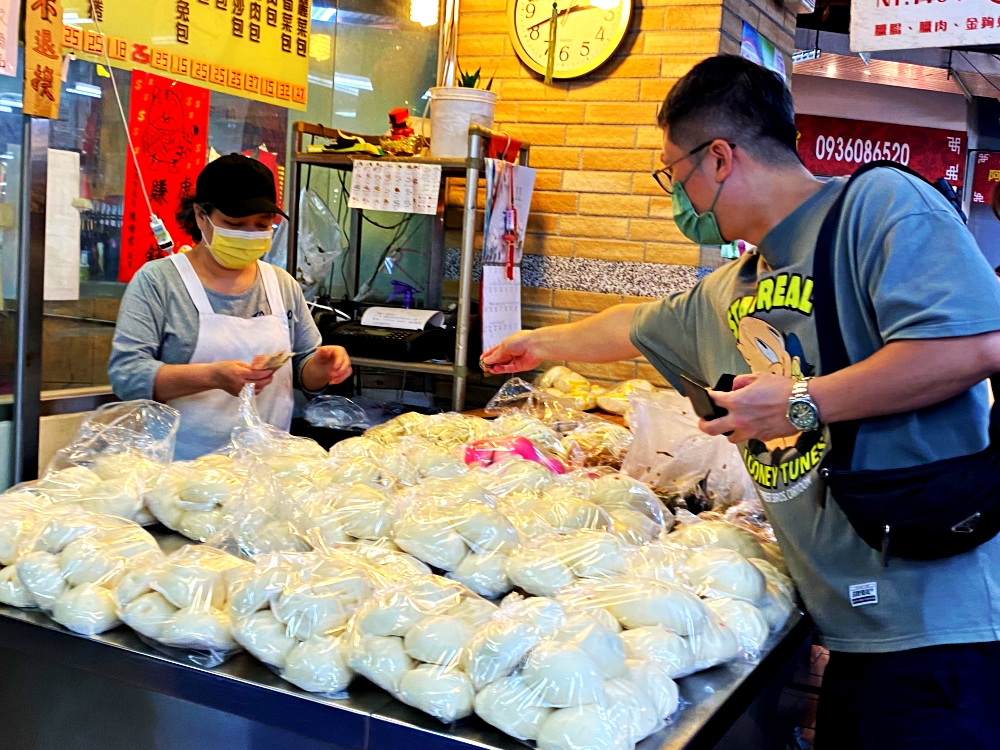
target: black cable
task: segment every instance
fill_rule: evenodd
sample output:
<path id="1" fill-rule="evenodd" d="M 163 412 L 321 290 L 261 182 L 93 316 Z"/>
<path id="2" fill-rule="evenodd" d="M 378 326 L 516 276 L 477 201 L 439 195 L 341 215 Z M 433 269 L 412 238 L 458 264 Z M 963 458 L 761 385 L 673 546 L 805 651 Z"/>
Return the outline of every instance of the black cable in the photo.
<path id="1" fill-rule="evenodd" d="M 409 220 L 405 217 L 395 224 L 391 225 L 384 225 L 374 221 L 364 214 L 362 214 L 362 220 L 380 229 L 389 230 L 394 230 Z"/>

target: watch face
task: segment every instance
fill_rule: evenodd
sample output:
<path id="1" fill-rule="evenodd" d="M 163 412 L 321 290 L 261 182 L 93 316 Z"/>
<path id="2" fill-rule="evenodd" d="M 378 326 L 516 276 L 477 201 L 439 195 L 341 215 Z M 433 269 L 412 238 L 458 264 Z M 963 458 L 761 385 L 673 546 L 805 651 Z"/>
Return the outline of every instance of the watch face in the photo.
<path id="1" fill-rule="evenodd" d="M 790 403 L 788 411 L 788 417 L 791 423 L 797 428 L 802 431 L 809 431 L 818 428 L 818 421 L 815 407 L 806 401 L 794 401 Z"/>

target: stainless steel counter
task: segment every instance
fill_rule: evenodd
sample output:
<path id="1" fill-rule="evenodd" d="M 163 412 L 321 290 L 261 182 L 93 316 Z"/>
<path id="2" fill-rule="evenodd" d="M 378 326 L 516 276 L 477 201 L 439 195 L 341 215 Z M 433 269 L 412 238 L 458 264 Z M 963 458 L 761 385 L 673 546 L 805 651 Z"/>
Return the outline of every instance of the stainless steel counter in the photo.
<path id="1" fill-rule="evenodd" d="M 525 747 L 473 716 L 450 727 L 395 700 L 362 678 L 357 678 L 343 700 L 314 696 L 288 684 L 244 652 L 209 670 L 159 652 L 124 626 L 93 638 L 70 633 L 40 612 L 0 607 L 0 715 L 0 746 L 7 750 L 37 750 L 54 746 L 65 750 L 119 747 L 93 734 L 135 726 L 124 747 L 134 750 L 185 750 L 272 747 L 288 750 L 327 748 L 370 750 L 489 748 L 512 750 Z M 782 630 L 771 637 L 759 664 L 732 663 L 680 680 L 681 696 L 688 704 L 665 729 L 641 742 L 639 750 L 690 750 L 713 747 L 791 658 L 811 632 L 809 619 L 796 614 Z M 165 713 L 158 700 L 170 702 L 170 736 L 184 735 L 184 740 L 166 740 L 166 730 L 143 733 L 153 719 L 144 719 L 142 713 L 152 704 L 151 716 Z M 65 734 L 50 743 L 31 727 L 40 722 L 50 729 L 62 723 Z M 174 535 L 157 535 L 167 551 L 184 542 Z M 220 730 L 224 739 L 209 740 L 211 726 L 226 727 L 233 723 L 232 730 Z M 152 701 L 131 707 L 130 695 L 149 695 Z M 76 710 L 71 724 L 64 721 L 67 701 Z M 271 738 L 256 744 L 245 737 L 266 735 Z M 122 705 L 121 715 L 107 706 Z M 182 727 L 189 715 L 191 727 Z M 82 730 L 88 739 L 78 742 Z"/>

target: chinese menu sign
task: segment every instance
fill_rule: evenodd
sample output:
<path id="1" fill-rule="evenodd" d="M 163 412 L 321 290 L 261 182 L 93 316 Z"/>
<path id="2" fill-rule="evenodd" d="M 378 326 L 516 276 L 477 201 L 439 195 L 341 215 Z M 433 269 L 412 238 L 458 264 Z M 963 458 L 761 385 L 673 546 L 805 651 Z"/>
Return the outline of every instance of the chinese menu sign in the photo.
<path id="1" fill-rule="evenodd" d="M 993 193 L 1000 181 L 1000 152 L 980 152 L 976 155 L 973 175 L 972 188 L 972 203 L 991 204 Z"/>
<path id="2" fill-rule="evenodd" d="M 62 46 L 76 51 L 77 57 L 103 63 L 105 50 L 114 66 L 126 69 L 138 69 L 217 91 L 300 110 L 306 110 L 308 83 L 308 56 L 312 0 L 63 0 L 67 12 L 85 20 L 93 17 L 97 24 L 68 25 L 63 29 Z"/>
<path id="3" fill-rule="evenodd" d="M 196 179 L 206 162 L 210 91 L 205 89 L 136 70 L 132 75 L 129 128 L 146 192 L 145 196 L 132 159 L 126 159 L 125 187 L 119 281 L 128 283 L 138 268 L 148 261 L 162 256 L 149 224 L 150 208 L 162 219 L 177 246 L 195 243 L 177 223 L 175 216 L 184 197 L 194 193 Z"/>
<path id="4" fill-rule="evenodd" d="M 18 51 L 18 29 L 20 14 L 21 0 L 0 0 L 0 74 L 12 76 L 17 75 Z"/>
<path id="5" fill-rule="evenodd" d="M 62 31 L 62 0 L 26 0 L 24 33 L 25 37 L 25 64 L 22 112 L 26 115 L 58 119 L 62 69 L 60 44 Z M 15 20 L 12 26 L 16 34 L 17 24 Z"/>
<path id="6" fill-rule="evenodd" d="M 864 163 L 880 160 L 896 161 L 913 169 L 931 181 L 944 177 L 953 186 L 962 185 L 966 150 L 966 132 L 959 131 L 808 115 L 796 115 L 798 133 L 798 152 L 806 167 L 814 174 L 828 176 L 845 176 L 851 174 Z"/>
<path id="7" fill-rule="evenodd" d="M 850 46 L 852 51 L 868 51 L 995 44 L 1000 43 L 1000 6 L 993 0 L 878 0 L 851 0 Z"/>

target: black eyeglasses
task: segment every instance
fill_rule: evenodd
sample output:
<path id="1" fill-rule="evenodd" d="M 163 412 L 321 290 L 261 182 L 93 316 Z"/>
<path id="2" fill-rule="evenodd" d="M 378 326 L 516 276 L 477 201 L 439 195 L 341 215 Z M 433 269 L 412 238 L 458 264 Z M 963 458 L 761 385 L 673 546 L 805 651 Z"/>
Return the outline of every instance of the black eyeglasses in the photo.
<path id="1" fill-rule="evenodd" d="M 663 168 L 657 170 L 652 173 L 652 177 L 658 184 L 668 195 L 672 195 L 673 189 L 672 185 L 673 181 L 673 177 L 669 170 L 672 170 L 675 165 L 688 158 L 707 148 L 718 139 L 717 138 L 706 142 L 696 147 L 683 156 Z M 736 144 L 732 142 L 727 142 L 731 149 L 736 148 Z"/>

